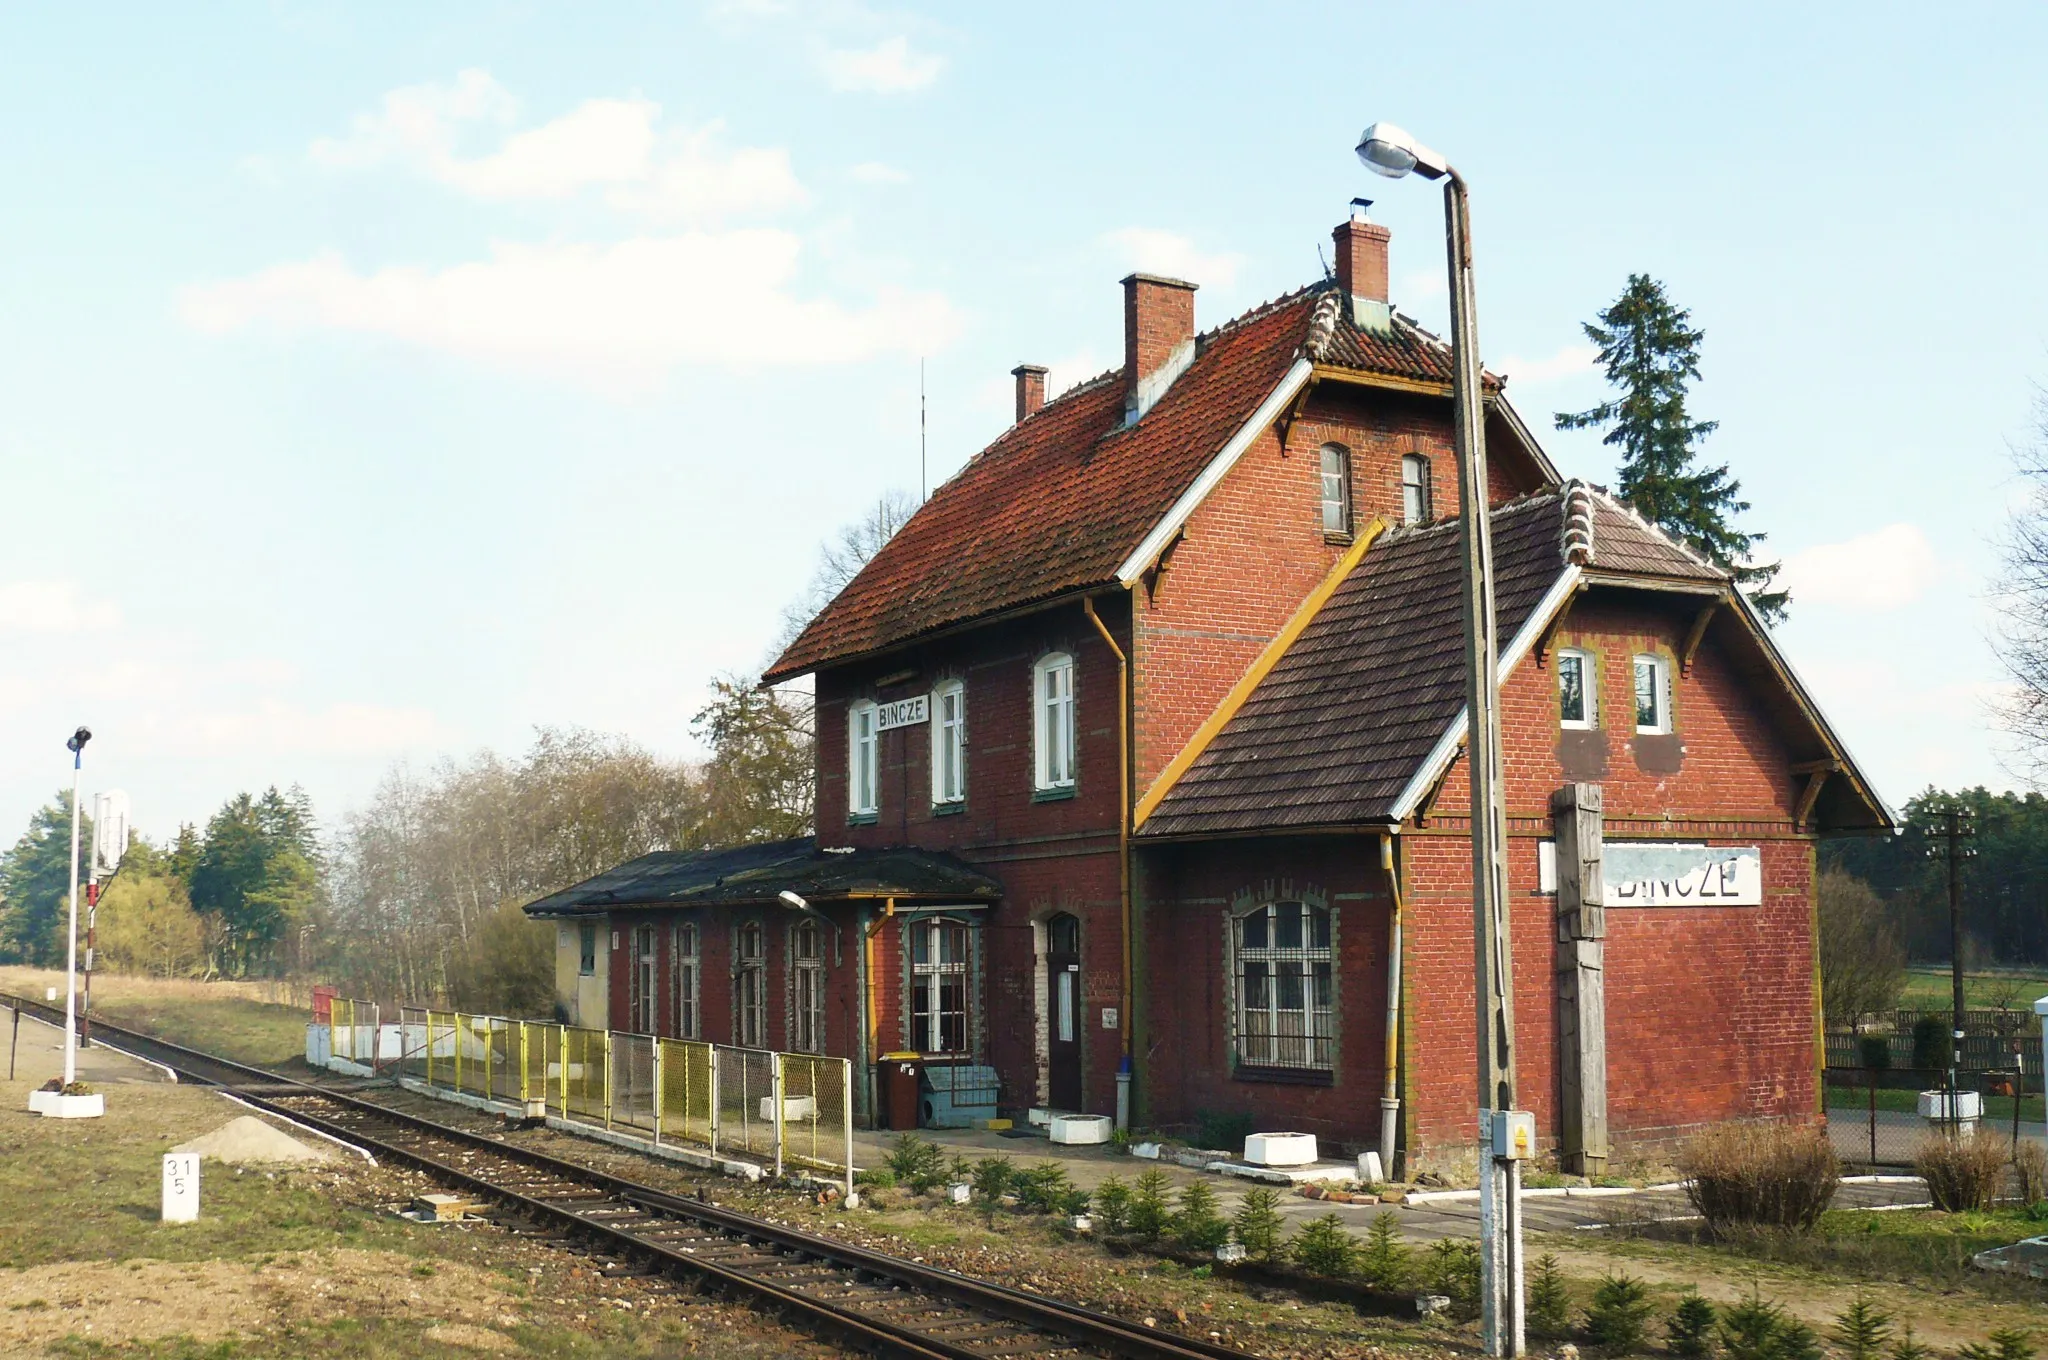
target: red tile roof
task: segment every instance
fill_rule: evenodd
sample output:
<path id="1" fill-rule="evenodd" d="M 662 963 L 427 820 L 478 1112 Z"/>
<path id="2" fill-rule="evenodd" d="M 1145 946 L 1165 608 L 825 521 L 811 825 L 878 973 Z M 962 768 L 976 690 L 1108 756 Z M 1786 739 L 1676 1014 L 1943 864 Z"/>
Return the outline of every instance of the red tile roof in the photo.
<path id="1" fill-rule="evenodd" d="M 1006 431 L 938 490 L 769 668 L 763 679 L 773 682 L 890 647 L 944 627 L 1115 582 L 1117 569 L 1276 386 L 1310 342 L 1320 303 L 1324 328 L 1314 355 L 1322 363 L 1415 380 L 1450 382 L 1448 346 L 1399 317 L 1387 333 L 1361 332 L 1335 304 L 1334 284 L 1326 282 L 1268 303 L 1199 338 L 1197 358 L 1135 426 L 1123 426 L 1125 384 L 1121 368 L 1070 390 Z"/>

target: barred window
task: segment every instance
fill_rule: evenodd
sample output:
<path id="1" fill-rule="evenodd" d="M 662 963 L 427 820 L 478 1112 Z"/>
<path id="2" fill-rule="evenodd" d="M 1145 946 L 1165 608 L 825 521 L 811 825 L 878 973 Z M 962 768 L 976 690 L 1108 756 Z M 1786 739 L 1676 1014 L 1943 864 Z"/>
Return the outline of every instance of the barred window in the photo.
<path id="1" fill-rule="evenodd" d="M 735 998 L 738 1014 L 738 1043 L 747 1047 L 765 1047 L 765 1006 L 766 1002 L 765 931 L 759 922 L 748 922 L 738 927 L 735 972 Z"/>
<path id="2" fill-rule="evenodd" d="M 942 918 L 917 922 L 910 928 L 912 959 L 912 1045 L 923 1053 L 965 1053 L 968 1047 L 967 1004 L 969 981 L 969 934 L 965 923 Z"/>
<path id="3" fill-rule="evenodd" d="M 658 962 L 655 927 L 650 923 L 632 927 L 630 940 L 631 954 L 629 977 L 629 1010 L 628 1029 L 634 1033 L 652 1034 L 656 1032 L 658 995 Z"/>
<path id="4" fill-rule="evenodd" d="M 697 1040 L 700 1036 L 699 998 L 700 994 L 700 961 L 698 927 L 693 923 L 681 923 L 675 926 L 673 938 L 674 1010 L 674 1037 Z"/>
<path id="5" fill-rule="evenodd" d="M 793 1023 L 792 1050 L 802 1052 L 823 1052 L 825 1048 L 825 964 L 822 930 L 816 920 L 802 919 L 792 927 L 791 949 L 793 966 L 791 976 Z"/>
<path id="6" fill-rule="evenodd" d="M 1294 900 L 1261 905 L 1235 919 L 1238 1062 L 1240 1066 L 1325 1070 L 1333 1067 L 1333 988 L 1330 914 L 1327 909 Z"/>

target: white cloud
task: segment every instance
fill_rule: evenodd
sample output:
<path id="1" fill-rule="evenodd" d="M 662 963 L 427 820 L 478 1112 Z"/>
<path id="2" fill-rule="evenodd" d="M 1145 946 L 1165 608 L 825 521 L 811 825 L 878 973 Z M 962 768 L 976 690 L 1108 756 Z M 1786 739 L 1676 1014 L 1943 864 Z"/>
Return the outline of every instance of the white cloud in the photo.
<path id="1" fill-rule="evenodd" d="M 168 720 L 157 734 L 159 747 L 173 753 L 217 755 L 227 751 L 252 751 L 273 754 L 361 756 L 391 753 L 428 745 L 444 734 L 441 725 L 426 709 L 345 702 L 310 708 L 276 699 L 264 699 L 242 709 L 192 712 Z"/>
<path id="2" fill-rule="evenodd" d="M 1169 231 L 1139 227 L 1129 227 L 1107 233 L 1103 238 L 1131 267 L 1140 271 L 1180 278 L 1201 285 L 1228 286 L 1234 282 L 1245 257 L 1234 253 L 1203 253 L 1189 238 Z"/>
<path id="3" fill-rule="evenodd" d="M 1408 306 L 1448 295 L 1448 284 L 1446 271 L 1440 268 L 1412 271 L 1402 276 L 1395 304 Z"/>
<path id="4" fill-rule="evenodd" d="M 913 51 L 906 35 L 896 35 L 870 48 L 852 49 L 827 48 L 820 53 L 819 63 L 834 91 L 893 94 L 911 92 L 931 86 L 944 66 L 944 59 L 938 55 Z"/>
<path id="5" fill-rule="evenodd" d="M 14 633 L 64 634 L 109 629 L 120 625 L 120 611 L 113 602 L 88 599 L 76 583 L 61 581 L 25 581 L 0 584 L 0 634 Z"/>
<path id="6" fill-rule="evenodd" d="M 1565 346 L 1546 358 L 1527 360 L 1514 356 L 1505 357 L 1494 367 L 1512 381 L 1527 386 L 1544 384 L 1594 371 L 1597 365 L 1598 348 L 1589 345 L 1575 344 Z"/>
<path id="7" fill-rule="evenodd" d="M 848 177 L 859 183 L 874 184 L 900 184 L 909 182 L 912 176 L 906 171 L 882 162 L 870 161 L 853 165 L 848 172 Z"/>
<path id="8" fill-rule="evenodd" d="M 316 140 L 309 153 L 318 165 L 359 169 L 398 163 L 471 197 L 489 200 L 558 200 L 592 187 L 606 187 L 613 207 L 667 221 L 709 221 L 740 213 L 779 211 L 806 200 L 784 148 L 743 148 L 727 151 L 720 145 L 721 122 L 690 130 L 660 128 L 660 105 L 642 98 L 594 98 L 546 124 L 507 135 L 494 152 L 464 157 L 459 143 L 477 126 L 510 126 L 518 107 L 510 94 L 484 71 L 461 72 L 453 86 L 416 86 L 387 93 L 379 113 L 358 117 L 348 138 Z"/>
<path id="9" fill-rule="evenodd" d="M 488 363 L 566 377 L 609 392 L 645 391 L 678 365 L 698 363 L 733 365 L 852 362 L 889 352 L 930 354 L 957 335 L 961 320 L 943 295 L 879 289 L 869 305 L 855 309 L 824 297 L 800 298 L 790 290 L 802 243 L 786 230 L 754 229 L 630 239 L 610 245 L 493 245 L 489 258 L 436 270 L 400 266 L 359 274 L 332 253 L 185 290 L 180 302 L 187 321 L 204 332 L 223 333 L 261 324 L 384 335 Z"/>
<path id="10" fill-rule="evenodd" d="M 1871 611 L 1890 610 L 1918 600 L 1928 584 L 1942 573 L 1942 564 L 1921 528 L 1911 523 L 1896 523 L 1839 543 L 1816 545 L 1788 556 L 1777 584 L 1791 591 L 1796 604 L 1826 604 Z"/>

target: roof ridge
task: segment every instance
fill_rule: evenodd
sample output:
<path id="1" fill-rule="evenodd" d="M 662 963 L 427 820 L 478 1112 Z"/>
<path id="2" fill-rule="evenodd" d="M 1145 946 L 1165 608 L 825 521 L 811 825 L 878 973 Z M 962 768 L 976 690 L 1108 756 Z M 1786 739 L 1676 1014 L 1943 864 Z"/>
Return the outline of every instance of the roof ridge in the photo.
<path id="1" fill-rule="evenodd" d="M 1733 572 L 1710 559 L 1656 523 L 1647 519 L 1633 506 L 1605 487 L 1597 484 L 1585 483 L 1589 490 L 1619 512 L 1631 518 L 1643 528 L 1702 567 L 1720 574 L 1731 581 L 1735 578 Z"/>

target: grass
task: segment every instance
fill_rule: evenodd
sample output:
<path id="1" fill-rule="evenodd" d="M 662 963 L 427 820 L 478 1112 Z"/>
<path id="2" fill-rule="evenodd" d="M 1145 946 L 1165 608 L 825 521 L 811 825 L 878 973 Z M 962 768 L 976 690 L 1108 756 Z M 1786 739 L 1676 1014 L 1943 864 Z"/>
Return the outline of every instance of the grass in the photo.
<path id="1" fill-rule="evenodd" d="M 2005 1001 L 2017 1010 L 2030 1013 L 2033 1000 L 2048 994 L 2048 971 L 2031 968 L 2016 969 L 1983 969 L 1965 972 L 1965 1002 L 1970 1009 L 1995 1009 L 2000 1001 Z M 1919 964 L 1908 967 L 1907 981 L 1898 1009 L 1920 1011 L 1946 1011 L 1952 1004 L 1951 972 L 1945 964 Z"/>
<path id="2" fill-rule="evenodd" d="M 168 1040 L 252 1064 L 276 1067 L 303 1058 L 310 1008 L 267 998 L 286 995 L 277 984 L 219 982 L 209 983 L 186 979 L 158 979 L 101 973 L 94 978 L 94 1013 L 112 1022 L 148 1032 Z M 0 989 L 40 1000 L 46 986 L 64 986 L 62 972 L 0 967 Z"/>
<path id="3" fill-rule="evenodd" d="M 1831 1086 L 1827 1087 L 1827 1104 L 1830 1109 L 1850 1112 L 1867 1111 L 1872 1096 L 1868 1088 L 1860 1086 Z M 1917 1114 L 1917 1090 L 1879 1088 L 1875 1094 L 1876 1107 L 1881 1111 Z M 2009 1129 L 2014 1115 L 2014 1098 L 1994 1095 L 1984 1097 L 1984 1122 L 1987 1127 Z M 2040 1094 L 2030 1094 L 2020 1100 L 2020 1115 L 2023 1125 L 2033 1125 L 2036 1132 L 2044 1117 L 2044 1100 Z"/>

